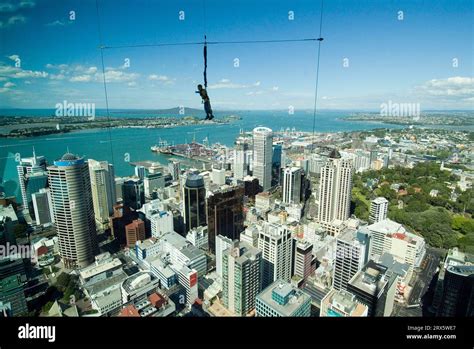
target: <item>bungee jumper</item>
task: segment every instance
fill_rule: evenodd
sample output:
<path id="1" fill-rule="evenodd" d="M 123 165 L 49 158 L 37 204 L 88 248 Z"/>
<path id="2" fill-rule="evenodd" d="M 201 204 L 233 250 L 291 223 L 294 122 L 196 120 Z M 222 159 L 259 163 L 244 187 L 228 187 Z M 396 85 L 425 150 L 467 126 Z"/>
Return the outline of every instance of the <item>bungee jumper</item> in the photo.
<path id="1" fill-rule="evenodd" d="M 211 120 L 214 118 L 211 105 L 210 103 L 210 99 L 207 92 L 207 38 L 205 35 L 203 55 L 204 55 L 204 70 L 203 74 L 204 80 L 204 88 L 202 84 L 197 85 L 197 89 L 199 89 L 195 92 L 198 93 L 202 99 L 202 103 L 204 104 L 204 109 L 206 113 L 206 117 L 205 120 Z"/>

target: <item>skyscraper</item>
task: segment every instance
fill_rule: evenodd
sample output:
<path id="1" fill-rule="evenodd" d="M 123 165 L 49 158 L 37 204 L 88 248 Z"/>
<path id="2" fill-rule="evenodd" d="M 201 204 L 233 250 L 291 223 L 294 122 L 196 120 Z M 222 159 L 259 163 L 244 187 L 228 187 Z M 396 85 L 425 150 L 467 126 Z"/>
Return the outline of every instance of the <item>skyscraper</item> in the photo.
<path id="1" fill-rule="evenodd" d="M 177 161 L 172 160 L 174 161 L 168 161 L 168 168 L 169 172 L 171 175 L 173 180 L 175 181 L 179 180 L 180 172 L 180 163 Z"/>
<path id="2" fill-rule="evenodd" d="M 273 145 L 272 164 L 272 187 L 280 184 L 281 179 L 282 159 L 282 143 L 278 143 Z"/>
<path id="3" fill-rule="evenodd" d="M 123 189 L 123 201 L 125 205 L 135 210 L 140 209 L 145 202 L 145 198 L 144 185 L 142 180 L 138 179 L 131 179 L 124 182 L 122 187 Z"/>
<path id="4" fill-rule="evenodd" d="M 338 151 L 334 149 L 331 153 L 328 161 L 321 170 L 321 174 L 319 190 L 319 197 L 318 218 L 320 223 L 330 231 L 332 226 L 336 223 L 343 222 L 349 218 L 351 198 L 352 182 L 353 168 L 350 160 L 342 159 Z"/>
<path id="5" fill-rule="evenodd" d="M 106 161 L 97 161 L 89 158 L 88 163 L 91 182 L 91 188 L 96 224 L 101 229 L 107 229 L 109 222 L 109 218 L 113 213 L 113 206 L 116 202 L 114 167 Z"/>
<path id="6" fill-rule="evenodd" d="M 233 240 L 239 239 L 240 234 L 243 230 L 243 218 L 244 188 L 241 184 L 237 186 L 226 186 L 211 192 L 207 200 L 207 212 L 208 240 L 209 250 L 215 254 L 215 239 L 217 235 L 221 235 Z"/>
<path id="7" fill-rule="evenodd" d="M 284 169 L 283 190 L 283 202 L 289 204 L 299 204 L 301 201 L 302 176 L 302 169 L 297 167 L 289 167 Z"/>
<path id="8" fill-rule="evenodd" d="M 28 209 L 31 215 L 34 215 L 34 212 L 31 195 L 46 187 L 48 182 L 48 178 L 46 168 L 46 160 L 44 156 L 37 156 L 33 148 L 33 156 L 28 158 L 21 158 L 17 169 L 22 201 L 24 209 Z"/>
<path id="9" fill-rule="evenodd" d="M 387 218 L 388 206 L 388 201 L 386 198 L 382 197 L 377 197 L 377 198 L 371 201 L 371 203 L 369 215 L 369 221 L 372 225 L 372 223 L 376 223 L 386 219 Z"/>
<path id="10" fill-rule="evenodd" d="M 234 162 L 233 167 L 234 177 L 238 179 L 243 179 L 248 173 L 248 165 L 246 157 L 246 153 L 248 149 L 248 144 L 245 138 L 240 137 L 235 141 L 234 158 Z"/>
<path id="11" fill-rule="evenodd" d="M 278 279 L 286 280 L 290 280 L 293 254 L 293 246 L 291 232 L 286 226 L 272 223 L 266 223 L 263 228 L 259 233 L 258 244 L 258 248 L 262 251 L 263 263 L 263 267 L 262 288 L 266 287 Z"/>
<path id="12" fill-rule="evenodd" d="M 312 252 L 313 246 L 310 242 L 306 241 L 298 241 L 295 246 L 294 269 L 294 275 L 298 276 L 305 281 L 309 277 L 313 270 L 313 257 Z"/>
<path id="13" fill-rule="evenodd" d="M 474 265 L 451 265 L 446 268 L 443 284 L 443 291 L 440 305 L 438 311 L 437 316 L 446 317 L 474 317 Z"/>
<path id="14" fill-rule="evenodd" d="M 369 235 L 366 233 L 353 231 L 348 229 L 349 230 L 343 232 L 337 237 L 336 244 L 336 253 L 333 283 L 333 288 L 337 290 L 345 290 L 350 279 L 367 263 L 369 250 Z"/>
<path id="15" fill-rule="evenodd" d="M 272 151 L 273 141 L 272 130 L 265 127 L 258 127 L 253 130 L 253 174 L 259 181 L 259 183 L 264 192 L 271 188 L 272 170 Z"/>
<path id="16" fill-rule="evenodd" d="M 244 242 L 240 242 L 234 246 L 232 246 L 223 252 L 223 268 L 222 272 L 223 286 L 223 303 L 226 308 L 236 315 L 241 316 L 245 316 L 255 309 L 255 300 L 257 295 L 261 289 L 262 254 L 260 250 L 253 247 Z"/>
<path id="17" fill-rule="evenodd" d="M 186 228 L 186 234 L 193 228 L 206 225 L 206 190 L 204 184 L 204 180 L 202 176 L 194 174 L 189 174 L 183 187 L 184 207 L 184 221 Z"/>
<path id="18" fill-rule="evenodd" d="M 97 251 L 96 227 L 95 222 L 92 196 L 91 191 L 91 185 L 88 166 L 84 159 L 70 153 L 65 153 L 60 160 L 55 161 L 53 166 L 48 166 L 49 180 L 49 184 L 53 208 L 53 212 L 59 241 L 59 252 L 63 263 L 67 268 L 82 267 L 86 266 L 92 262 Z"/>

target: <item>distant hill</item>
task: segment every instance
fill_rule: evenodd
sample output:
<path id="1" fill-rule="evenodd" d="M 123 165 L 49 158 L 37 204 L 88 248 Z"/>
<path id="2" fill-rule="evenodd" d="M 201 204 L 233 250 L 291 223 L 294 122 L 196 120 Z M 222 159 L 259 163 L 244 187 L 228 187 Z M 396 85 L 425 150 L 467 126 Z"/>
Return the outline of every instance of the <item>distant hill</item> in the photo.
<path id="1" fill-rule="evenodd" d="M 116 114 L 141 115 L 154 116 L 196 116 L 201 116 L 205 113 L 203 109 L 199 109 L 187 107 L 179 108 L 181 107 L 175 107 L 175 108 L 150 110 L 146 109 L 134 110 L 110 110 L 111 115 Z M 182 112 L 180 111 L 185 110 Z"/>

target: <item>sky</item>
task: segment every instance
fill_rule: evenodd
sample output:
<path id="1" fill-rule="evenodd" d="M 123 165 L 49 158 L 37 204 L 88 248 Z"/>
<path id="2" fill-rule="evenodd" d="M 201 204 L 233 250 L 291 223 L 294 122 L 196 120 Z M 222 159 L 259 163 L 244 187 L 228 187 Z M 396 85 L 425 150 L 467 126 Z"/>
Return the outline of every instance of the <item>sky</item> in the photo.
<path id="1" fill-rule="evenodd" d="M 195 92 L 197 83 L 202 83 L 203 55 L 201 45 L 168 46 L 145 46 L 160 43 L 202 42 L 205 33 L 209 41 L 234 41 L 317 38 L 319 34 L 321 0 L 129 0 L 97 0 L 75 0 L 0 0 L 0 108 L 55 108 L 56 103 L 95 103 L 96 108 L 105 108 L 105 98 L 100 46 L 105 46 L 103 53 L 109 109 L 157 109 L 181 106 L 201 108 L 200 99 Z M 473 0 L 324 0 L 318 93 L 318 109 L 356 109 L 379 110 L 381 103 L 419 103 L 422 110 L 437 109 L 474 109 Z M 208 90 L 214 110 L 309 109 L 314 107 L 317 54 L 317 41 L 283 43 L 210 45 L 208 49 Z"/>

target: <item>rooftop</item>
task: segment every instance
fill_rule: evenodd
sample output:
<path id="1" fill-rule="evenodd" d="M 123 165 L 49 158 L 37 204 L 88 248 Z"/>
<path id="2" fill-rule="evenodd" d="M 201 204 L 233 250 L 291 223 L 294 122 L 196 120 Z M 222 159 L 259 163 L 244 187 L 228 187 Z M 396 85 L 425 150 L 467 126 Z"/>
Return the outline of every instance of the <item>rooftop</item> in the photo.
<path id="1" fill-rule="evenodd" d="M 310 296 L 301 290 L 282 280 L 277 280 L 257 295 L 257 299 L 264 303 L 283 316 L 291 316 L 305 303 L 310 300 Z M 286 304 L 281 304 L 275 300 L 274 294 L 283 298 L 287 298 Z"/>

